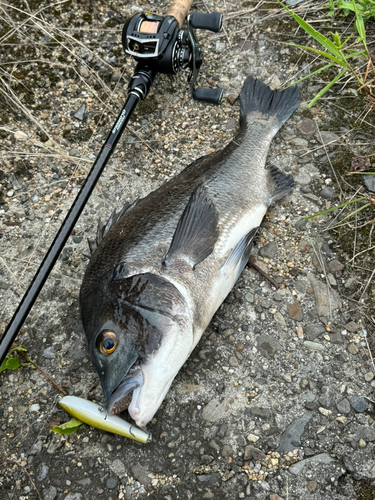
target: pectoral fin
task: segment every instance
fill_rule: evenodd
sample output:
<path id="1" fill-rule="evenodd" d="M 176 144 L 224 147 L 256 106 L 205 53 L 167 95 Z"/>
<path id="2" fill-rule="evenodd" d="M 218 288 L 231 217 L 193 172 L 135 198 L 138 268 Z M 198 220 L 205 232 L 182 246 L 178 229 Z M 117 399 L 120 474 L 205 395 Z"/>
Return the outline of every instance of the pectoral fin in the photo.
<path id="1" fill-rule="evenodd" d="M 166 266 L 171 265 L 173 259 L 177 254 L 191 264 L 193 268 L 209 256 L 213 250 L 216 241 L 218 237 L 218 230 L 217 226 L 218 220 L 218 215 L 214 206 L 207 198 L 206 192 L 202 186 L 200 186 L 194 190 L 186 207 L 179 221 L 176 229 L 169 249 L 163 260 L 162 264 Z"/>

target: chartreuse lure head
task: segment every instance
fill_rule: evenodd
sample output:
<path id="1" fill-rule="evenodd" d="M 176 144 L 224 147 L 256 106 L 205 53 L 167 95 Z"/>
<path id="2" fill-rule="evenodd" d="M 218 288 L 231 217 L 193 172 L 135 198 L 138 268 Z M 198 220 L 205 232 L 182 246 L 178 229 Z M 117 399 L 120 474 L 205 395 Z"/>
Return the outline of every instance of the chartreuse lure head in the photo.
<path id="1" fill-rule="evenodd" d="M 58 403 L 69 413 L 83 422 L 94 427 L 132 439 L 146 444 L 152 440 L 151 434 L 129 423 L 117 416 L 107 414 L 98 404 L 75 396 L 65 396 Z"/>

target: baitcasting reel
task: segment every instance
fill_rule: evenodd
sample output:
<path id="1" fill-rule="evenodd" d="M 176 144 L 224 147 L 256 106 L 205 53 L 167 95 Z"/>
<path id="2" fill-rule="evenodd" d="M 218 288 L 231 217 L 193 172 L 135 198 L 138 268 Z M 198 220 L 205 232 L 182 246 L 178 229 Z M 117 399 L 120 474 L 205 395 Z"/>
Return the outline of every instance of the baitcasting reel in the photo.
<path id="1" fill-rule="evenodd" d="M 218 104 L 222 97 L 224 91 L 220 88 L 196 88 L 196 82 L 203 58 L 195 33 L 195 29 L 204 29 L 219 33 L 222 26 L 222 14 L 215 12 L 210 14 L 196 13 L 187 16 L 187 29 L 180 29 L 178 22 L 175 17 L 168 15 L 164 17 L 150 14 L 138 13 L 128 19 L 123 28 L 122 41 L 125 52 L 131 55 L 139 63 L 145 62 L 152 67 L 154 71 L 167 74 L 175 74 L 181 69 L 190 69 L 189 81 L 190 81 L 192 97 L 197 100 Z M 139 81 L 130 83 L 130 89 L 138 87 Z M 134 75 L 133 79 L 138 76 Z"/>

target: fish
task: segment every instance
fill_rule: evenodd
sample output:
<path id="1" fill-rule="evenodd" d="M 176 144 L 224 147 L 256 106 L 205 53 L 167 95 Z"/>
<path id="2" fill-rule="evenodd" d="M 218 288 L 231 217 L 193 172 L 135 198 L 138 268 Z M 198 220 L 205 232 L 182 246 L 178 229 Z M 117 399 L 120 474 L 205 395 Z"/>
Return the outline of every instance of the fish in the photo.
<path id="1" fill-rule="evenodd" d="M 152 441 L 152 436 L 144 430 L 137 428 L 116 415 L 108 415 L 101 406 L 93 402 L 74 396 L 64 396 L 59 400 L 59 404 L 69 413 L 83 422 L 94 427 L 113 433 L 144 443 L 148 443 Z"/>
<path id="2" fill-rule="evenodd" d="M 96 241 L 89 242 L 91 254 L 80 289 L 80 306 L 82 322 L 92 360 L 100 379 L 108 413 L 114 415 L 127 409 L 137 426 L 143 428 L 151 421 L 164 399 L 175 377 L 199 341 L 213 316 L 233 287 L 249 258 L 254 238 L 269 206 L 290 192 L 293 186 L 293 178 L 275 166 L 266 164 L 268 149 L 273 138 L 284 123 L 300 104 L 298 87 L 291 87 L 284 90 L 272 90 L 259 80 L 249 77 L 245 82 L 240 93 L 240 120 L 238 133 L 225 148 L 193 162 L 172 179 L 142 199 L 126 205 L 119 213 L 114 212 L 106 225 L 99 222 Z"/>

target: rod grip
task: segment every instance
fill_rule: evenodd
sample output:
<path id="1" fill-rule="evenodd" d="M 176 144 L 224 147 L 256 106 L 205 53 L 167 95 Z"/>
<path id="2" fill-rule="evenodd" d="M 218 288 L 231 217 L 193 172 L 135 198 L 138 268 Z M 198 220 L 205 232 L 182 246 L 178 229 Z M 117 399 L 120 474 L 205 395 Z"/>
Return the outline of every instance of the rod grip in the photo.
<path id="1" fill-rule="evenodd" d="M 189 10 L 193 2 L 193 0 L 174 0 L 166 15 L 169 16 L 173 16 L 178 22 L 180 28 L 181 28 L 183 24 Z"/>

